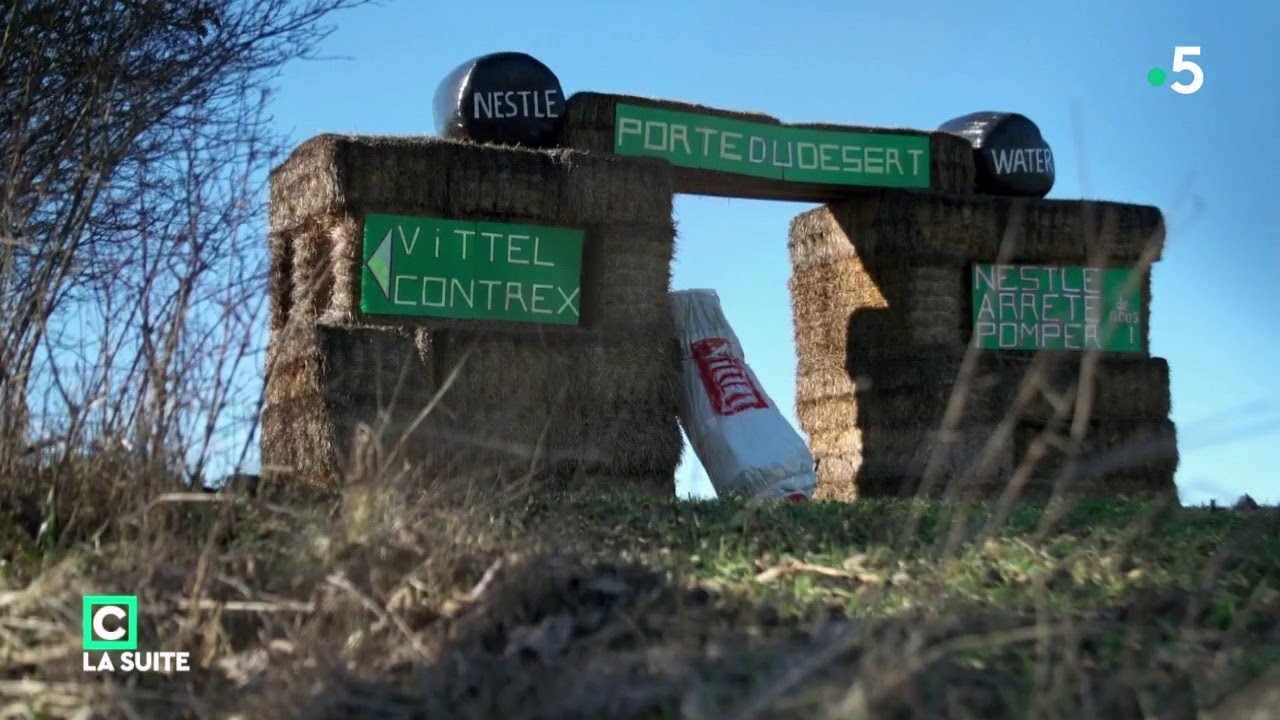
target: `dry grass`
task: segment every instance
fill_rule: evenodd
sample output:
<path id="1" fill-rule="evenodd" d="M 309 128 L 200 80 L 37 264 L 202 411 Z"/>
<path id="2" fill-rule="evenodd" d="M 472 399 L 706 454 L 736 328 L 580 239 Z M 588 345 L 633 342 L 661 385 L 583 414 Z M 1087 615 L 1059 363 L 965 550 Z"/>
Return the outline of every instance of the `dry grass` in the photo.
<path id="1" fill-rule="evenodd" d="M 401 476 L 375 486 L 361 482 L 330 498 L 266 488 L 254 498 L 167 496 L 125 513 L 95 544 L 60 542 L 40 548 L 5 516 L 6 541 L 0 602 L 0 692 L 9 717 L 197 718 L 898 717 L 1186 717 L 1221 704 L 1280 656 L 1280 519 L 1275 509 L 1218 512 L 1112 500 L 1057 507 L 1021 506 L 1001 520 L 991 506 L 885 500 L 838 504 L 687 503 L 622 493 L 528 492 L 530 488 Z M 196 670 L 183 676 L 85 674 L 79 669 L 79 597 L 106 592 L 136 593 L 142 605 L 141 647 L 191 651 Z M 1259 702 L 1256 688 L 1229 702 Z M 141 521 L 165 513 L 167 523 Z"/>

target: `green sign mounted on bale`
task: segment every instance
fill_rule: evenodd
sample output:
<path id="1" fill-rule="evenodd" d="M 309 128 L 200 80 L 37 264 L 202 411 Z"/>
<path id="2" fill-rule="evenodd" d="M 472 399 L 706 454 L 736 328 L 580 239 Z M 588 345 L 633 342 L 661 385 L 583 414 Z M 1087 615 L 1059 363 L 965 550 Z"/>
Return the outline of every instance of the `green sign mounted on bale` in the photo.
<path id="1" fill-rule="evenodd" d="M 368 214 L 364 223 L 361 310 L 367 314 L 527 322 L 576 325 L 580 317 L 580 284 L 583 231 L 574 229 L 377 214 Z"/>
<path id="2" fill-rule="evenodd" d="M 616 154 L 665 158 L 676 166 L 814 184 L 918 188 L 930 188 L 929 137 L 806 129 L 618 103 L 615 110 L 614 145 Z"/>
<path id="3" fill-rule="evenodd" d="M 1136 270 L 1070 267 L 976 264 L 973 269 L 973 339 L 979 348 L 998 350 L 1096 350 L 1114 352 L 1143 352 L 1145 347 L 1141 317 L 1141 272 Z"/>

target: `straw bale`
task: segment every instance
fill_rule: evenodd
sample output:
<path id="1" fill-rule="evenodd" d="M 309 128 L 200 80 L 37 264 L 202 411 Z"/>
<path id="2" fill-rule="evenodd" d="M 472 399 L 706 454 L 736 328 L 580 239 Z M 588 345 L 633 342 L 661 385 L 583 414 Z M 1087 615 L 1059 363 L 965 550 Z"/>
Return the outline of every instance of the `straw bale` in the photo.
<path id="1" fill-rule="evenodd" d="M 883 268 L 869 267 L 859 256 L 843 256 L 797 269 L 789 280 L 793 313 L 793 329 L 799 357 L 844 358 L 850 346 L 899 347 L 944 344 L 954 345 L 965 342 L 970 321 L 969 302 L 963 299 L 967 284 L 961 267 L 896 266 Z"/>
<path id="2" fill-rule="evenodd" d="M 428 137 L 347 136 L 324 134 L 302 143 L 271 175 L 271 232 L 293 229 L 313 218 L 339 214 L 358 216 L 373 212 L 501 221 L 544 219 L 575 223 L 603 220 L 623 222 L 655 220 L 671 213 L 670 166 L 663 160 L 591 154 L 562 149 L 546 150 L 476 144 Z"/>
<path id="3" fill-rule="evenodd" d="M 921 483 L 929 470 L 935 484 L 929 494 L 958 490 L 950 485 L 962 480 L 966 483 L 961 492 L 982 491 L 1006 477 L 1013 466 L 1013 438 L 1001 442 L 991 426 L 973 425 L 947 433 L 938 428 L 926 426 L 886 426 L 874 425 L 840 433 L 840 437 L 826 436 L 810 437 L 818 464 L 818 490 L 815 496 L 839 500 L 848 497 L 897 496 L 912 495 L 921 490 Z"/>
<path id="4" fill-rule="evenodd" d="M 902 256 L 917 264 L 934 264 L 933 256 L 960 257 L 977 262 L 1109 266 L 1135 266 L 1148 248 L 1147 260 L 1159 260 L 1166 230 L 1161 212 L 1155 207 L 1101 201 L 1061 200 L 953 195 L 880 189 L 803 213 L 792 221 L 789 245 L 793 266 L 798 269 L 831 256 L 853 253 L 878 263 L 888 256 Z"/>
<path id="5" fill-rule="evenodd" d="M 1152 274 L 1149 267 L 1146 272 L 1142 272 L 1140 300 L 1141 304 L 1140 313 L 1140 331 L 1144 340 L 1143 355 L 1149 356 L 1152 348 L 1150 333 L 1151 327 L 1151 318 L 1153 303 L 1153 289 Z"/>
<path id="6" fill-rule="evenodd" d="M 970 317 L 963 242 L 938 241 L 930 248 L 920 247 L 916 253 L 879 253 L 870 234 L 862 240 L 870 244 L 866 250 L 854 246 L 839 221 L 832 205 L 799 216 L 792 221 L 789 242 L 793 267 L 788 283 L 791 294 L 794 336 L 799 358 L 803 366 L 834 368 L 842 366 L 851 346 L 898 347 L 962 344 L 966 339 Z M 873 205 L 855 204 L 865 210 Z"/>
<path id="7" fill-rule="evenodd" d="M 938 425 L 942 423 L 952 397 L 950 381 L 939 381 L 911 389 L 863 391 L 856 394 L 835 395 L 812 400 L 797 399 L 797 414 L 802 428 L 809 433 L 826 433 L 869 424 L 911 424 Z M 957 401 L 963 400 L 955 421 L 961 423 L 998 421 L 1002 412 L 995 395 L 971 391 L 962 395 L 956 394 Z"/>
<path id="8" fill-rule="evenodd" d="M 555 176 L 552 155 L 536 151 L 476 145 L 433 138 L 401 138 L 327 135 L 312 138 L 296 148 L 286 161 L 271 172 L 271 229 L 278 232 L 293 229 L 314 218 L 342 214 L 362 217 L 367 211 L 453 218 L 466 212 L 481 213 L 503 207 L 510 215 L 554 214 L 558 208 L 557 183 L 547 181 Z M 490 182 L 481 187 L 481 172 L 502 177 L 502 182 Z"/>
<path id="9" fill-rule="evenodd" d="M 1001 443 L 991 426 L 969 426 L 949 432 L 930 426 L 869 426 L 860 430 L 862 463 L 857 476 L 859 496 L 896 496 L 917 494 L 927 471 L 932 465 L 934 485 L 929 494 L 944 492 L 954 482 L 964 479 L 971 485 L 980 486 L 1006 476 L 1013 466 L 1013 439 Z M 982 458 L 987 452 L 993 457 L 984 464 Z"/>
<path id="10" fill-rule="evenodd" d="M 904 416 L 938 420 L 959 386 L 963 390 L 964 410 L 961 420 L 999 421 L 1012 407 L 1025 382 L 1032 392 L 1019 418 L 1041 421 L 1053 418 L 1062 405 L 1061 417 L 1070 417 L 1082 378 L 1084 355 L 1072 353 L 1013 354 L 977 352 L 970 368 L 963 366 L 965 349 L 958 347 L 923 351 L 864 348 L 851 349 L 845 367 L 799 365 L 797 372 L 796 402 L 803 418 L 805 407 L 830 419 L 822 420 L 812 414 L 807 422 L 825 423 L 896 422 Z M 1088 407 L 1090 419 L 1165 419 L 1171 409 L 1168 363 L 1165 359 L 1108 355 L 1098 359 L 1093 371 L 1093 390 Z M 830 416 L 851 404 L 855 406 L 847 416 Z M 825 399 L 840 398 L 839 403 L 820 408 Z"/>
<path id="11" fill-rule="evenodd" d="M 292 259 L 292 277 L 288 286 L 290 317 L 305 321 L 324 315 L 332 305 L 337 283 L 341 281 L 345 292 L 349 293 L 350 281 L 344 276 L 354 272 L 352 265 L 358 262 L 351 257 L 350 238 L 356 234 L 357 223 L 351 215 L 332 215 L 318 218 L 286 234 L 291 245 Z"/>
<path id="12" fill-rule="evenodd" d="M 414 346 L 412 335 L 398 330 L 329 328 L 312 324 L 294 323 L 275 333 L 270 340 L 261 442 L 263 467 L 269 472 L 280 472 L 303 484 L 330 485 L 338 482 L 349 468 L 350 455 L 367 426 L 373 434 L 398 436 L 408 431 L 418 411 L 427 405 L 434 392 L 430 374 Z"/>
<path id="13" fill-rule="evenodd" d="M 437 452 L 468 473 L 520 474 L 540 478 L 578 478 L 597 486 L 610 477 L 642 478 L 669 494 L 674 491 L 674 471 L 679 462 L 682 446 L 678 426 L 671 421 L 673 416 L 663 408 L 641 404 L 602 405 L 585 414 L 582 409 L 548 402 L 532 402 L 500 405 L 490 404 L 455 414 L 449 423 L 431 422 L 422 435 Z M 488 423 L 476 419 L 488 415 Z"/>
<path id="14" fill-rule="evenodd" d="M 977 246 L 985 216 L 980 198 L 973 213 L 961 210 L 941 212 L 955 221 L 938 220 L 915 228 L 893 221 L 894 213 L 882 214 L 874 201 L 851 202 L 819 208 L 796 217 L 791 225 L 789 242 L 793 271 L 788 283 L 791 294 L 794 335 L 801 367 L 833 371 L 852 348 L 899 348 L 933 346 L 959 346 L 967 343 L 972 333 L 971 260 L 965 256 Z M 1140 273 L 1141 319 L 1144 336 L 1150 328 L 1151 280 L 1149 272 Z M 916 205 L 943 208 L 948 201 L 969 202 L 966 198 L 944 197 L 935 203 L 928 197 Z M 1140 355 L 1149 354 L 1149 340 Z"/>
<path id="15" fill-rule="evenodd" d="M 1179 461 L 1175 423 L 1167 419 L 1124 421 L 1099 421 L 1088 424 L 1074 472 L 1064 478 L 1062 489 L 1068 495 L 1078 497 L 1103 497 L 1177 494 L 1174 479 Z M 1045 438 L 1044 453 L 1031 474 L 1030 494 L 1047 495 L 1059 480 L 1067 460 L 1069 428 L 1064 424 L 1023 423 L 1015 433 L 1015 448 L 1019 458 L 1024 458 L 1039 438 Z"/>
<path id="16" fill-rule="evenodd" d="M 273 252 L 272 305 L 296 313 L 299 320 L 321 319 L 330 324 L 394 324 L 443 328 L 469 326 L 473 321 L 409 317 L 365 316 L 359 309 L 364 214 L 375 212 L 581 228 L 584 232 L 581 320 L 578 326 L 543 326 L 527 323 L 486 322 L 516 334 L 568 334 L 626 332 L 636 324 L 653 324 L 668 313 L 665 296 L 669 286 L 675 231 L 671 218 L 672 184 L 669 164 L 660 160 L 587 154 L 568 150 L 539 151 L 485 146 L 434 139 L 321 136 L 301 145 L 272 175 L 272 242 L 282 248 Z"/>
<path id="17" fill-rule="evenodd" d="M 581 310 L 581 324 L 606 341 L 631 334 L 640 326 L 657 326 L 665 337 L 676 337 L 668 299 L 674 246 L 675 227 L 668 214 L 660 220 L 644 223 L 595 222 L 585 225 Z"/>
<path id="18" fill-rule="evenodd" d="M 810 450 L 815 457 L 822 456 L 839 455 L 858 452 L 861 446 L 859 430 L 857 426 L 847 424 L 839 425 L 834 423 L 828 428 L 802 428 L 808 437 Z M 835 412 L 829 414 L 834 416 Z"/>
<path id="19" fill-rule="evenodd" d="M 402 436 L 413 424 L 413 417 L 400 406 L 383 407 L 370 397 L 325 397 L 315 395 L 265 406 L 262 421 L 262 458 L 264 473 L 281 477 L 292 483 L 316 487 L 335 487 L 350 478 L 374 476 Z M 424 464 L 420 444 L 410 442 L 397 454 L 398 460 L 420 465 Z M 389 467 L 398 467 L 394 461 Z"/>
<path id="20" fill-rule="evenodd" d="M 958 383 L 963 385 L 971 398 L 984 398 L 1002 412 L 1013 403 L 1022 383 L 1032 383 L 1037 389 L 1022 418 L 1044 420 L 1056 414 L 1051 395 L 1070 404 L 1083 377 L 1084 355 L 1071 352 L 1042 352 L 1038 354 L 1003 354 L 999 352 L 977 352 L 969 369 L 964 369 L 964 349 L 891 350 L 887 348 L 855 348 L 842 367 L 802 363 L 797 367 L 796 402 L 815 401 L 834 396 L 874 397 L 891 393 L 908 393 L 920 397 L 950 397 Z M 1161 357 L 1137 357 L 1109 355 L 1098 357 L 1093 373 L 1092 419 L 1161 419 L 1170 414 L 1169 363 Z"/>
<path id="21" fill-rule="evenodd" d="M 291 287 L 293 267 L 292 238 L 285 233 L 269 233 L 268 237 L 269 269 L 268 274 L 269 330 L 273 332 L 282 329 L 287 322 L 291 307 Z"/>
<path id="22" fill-rule="evenodd" d="M 796 387 L 795 398 L 797 402 L 808 401 L 818 401 L 828 397 L 853 395 L 859 391 L 860 384 L 854 374 L 850 373 L 846 362 L 841 362 L 841 358 L 811 358 L 805 357 L 798 362 L 796 368 Z"/>
<path id="23" fill-rule="evenodd" d="M 1162 358 L 1107 355 L 1099 358 L 1092 372 L 1092 392 L 1087 394 L 1080 391 L 1088 379 L 1083 368 L 1084 356 L 1070 353 L 1046 353 L 1045 362 L 1035 363 L 1031 356 L 982 354 L 984 364 L 997 365 L 1002 378 L 996 392 L 999 405 L 1011 408 L 1018 390 L 1026 384 L 1037 389 L 1020 415 L 1022 420 L 1042 422 L 1058 417 L 1071 418 L 1077 403 L 1088 403 L 1083 406 L 1091 420 L 1108 421 L 1164 421 L 1171 411 L 1171 394 L 1168 362 Z M 1065 413 L 1058 409 L 1065 403 Z"/>
<path id="24" fill-rule="evenodd" d="M 481 395 L 497 400 L 509 398 L 513 391 L 544 389 L 547 397 L 564 392 L 584 402 L 652 401 L 670 404 L 674 413 L 678 362 L 675 343 L 639 337 L 604 343 L 516 336 L 480 330 L 436 331 L 434 349 L 441 363 L 439 373 L 447 373 L 460 366 L 464 371 L 455 382 L 455 390 L 468 396 Z"/>
<path id="25" fill-rule="evenodd" d="M 284 404 L 269 404 L 264 407 L 260 423 L 261 475 L 270 478 L 281 478 L 288 482 L 302 485 L 321 487 L 334 485 L 338 480 L 334 475 L 334 460 L 336 456 L 331 423 L 325 421 L 325 410 L 317 395 L 310 404 L 291 402 Z"/>
<path id="26" fill-rule="evenodd" d="M 284 233 L 296 228 L 308 219 L 338 213 L 342 209 L 338 189 L 345 180 L 341 175 L 341 169 L 334 159 L 344 145 L 340 135 L 324 134 L 313 138 L 299 145 L 284 162 L 269 174 L 269 203 L 268 230 L 270 234 Z"/>
<path id="27" fill-rule="evenodd" d="M 1010 254 L 1010 262 L 1119 266 L 1131 265 L 1149 251 L 1150 262 L 1157 261 L 1161 256 L 1165 235 L 1163 214 L 1155 207 L 1094 200 L 1047 200 L 1004 198 L 997 203 L 999 217 L 1007 220 L 1013 245 Z M 975 250 L 978 257 L 997 257 L 1001 251 L 1001 234 L 996 234 Z"/>
<path id="28" fill-rule="evenodd" d="M 432 349 L 436 354 L 438 379 L 457 371 L 455 380 L 442 398 L 440 416 L 448 420 L 432 424 L 426 432 L 433 442 L 466 459 L 466 465 L 528 467 L 538 461 L 547 472 L 558 475 L 583 474 L 641 477 L 670 485 L 683 448 L 676 419 L 676 345 L 637 338 L 625 343 L 556 342 L 477 331 L 449 331 L 434 332 Z"/>
<path id="29" fill-rule="evenodd" d="M 407 434 L 402 460 L 444 471 L 471 474 L 531 472 L 536 478 L 586 476 L 594 483 L 605 477 L 671 489 L 682 446 L 675 410 L 676 357 L 674 344 L 637 341 L 630 344 L 577 343 L 571 347 L 494 334 L 302 325 L 277 333 L 272 342 L 262 443 L 264 464 L 289 466 L 306 483 L 335 484 L 358 460 L 362 444 L 387 450 Z M 418 417 L 440 390 L 438 401 L 430 414 Z"/>
<path id="30" fill-rule="evenodd" d="M 982 236 L 971 251 L 977 261 L 994 262 L 997 258 L 1006 257 L 1009 263 L 1075 265 L 1111 267 L 1133 266 L 1148 250 L 1150 263 L 1159 260 L 1163 249 L 1165 227 L 1162 213 L 1156 207 L 1094 200 L 1056 200 L 1021 198 L 991 198 L 997 225 L 994 232 Z"/>
<path id="31" fill-rule="evenodd" d="M 624 95 L 578 92 L 568 99 L 559 144 L 566 147 L 611 154 L 615 149 L 614 130 L 616 104 L 621 103 L 751 122 L 766 125 L 856 133 L 926 136 L 930 138 L 931 188 L 938 191 L 968 193 L 973 191 L 976 173 L 971 150 L 966 140 L 945 133 L 916 129 L 855 126 L 817 123 L 785 124 L 764 113 L 733 111 L 682 102 Z M 784 200 L 824 201 L 842 198 L 866 190 L 857 186 L 803 183 L 692 168 L 675 167 L 676 192 L 718 196 Z"/>
<path id="32" fill-rule="evenodd" d="M 1004 389 L 999 386 L 1006 380 L 1000 368 L 977 362 L 970 373 L 963 375 L 959 358 L 929 353 L 882 351 L 866 356 L 855 356 L 843 371 L 830 371 L 811 374 L 802 369 L 797 376 L 797 414 L 802 426 L 809 432 L 831 432 L 856 426 L 940 425 L 951 403 L 956 402 L 956 414 L 952 421 L 958 423 L 992 423 L 998 421 L 1004 412 Z M 842 378 L 834 387 L 823 384 L 823 377 Z"/>
<path id="33" fill-rule="evenodd" d="M 924 353 L 872 349 L 852 359 L 844 375 L 831 368 L 807 377 L 802 368 L 797 389 L 797 416 L 820 466 L 825 458 L 860 458 L 856 469 L 837 462 L 840 478 L 851 477 L 854 489 L 822 491 L 833 497 L 851 493 L 860 497 L 916 491 L 931 453 L 938 451 L 937 491 L 962 478 L 961 493 L 991 496 L 1002 492 L 1034 439 L 1047 424 L 1055 444 L 1034 469 L 1020 493 L 1030 498 L 1047 496 L 1064 461 L 1061 450 L 1074 409 L 1072 403 L 1083 356 L 1064 352 L 1035 355 L 974 354 L 971 374 L 960 373 L 964 351 Z M 1100 357 L 1094 376 L 1094 392 L 1079 473 L 1066 490 L 1073 495 L 1150 494 L 1168 492 L 1177 463 L 1176 436 L 1167 416 L 1170 408 L 1167 361 L 1159 358 Z M 1028 375 L 1036 379 L 1027 396 L 1030 402 L 1013 421 L 1013 437 L 991 446 L 993 461 L 976 473 L 978 459 L 996 435 L 994 428 L 1011 410 L 1016 395 Z M 954 417 L 955 440 L 947 444 L 940 435 L 958 377 L 969 377 L 961 412 Z M 814 378 L 835 378 L 835 393 Z"/>
<path id="34" fill-rule="evenodd" d="M 856 478 L 857 472 L 861 464 L 861 456 L 856 452 L 815 455 L 817 480 L 813 499 L 819 501 L 829 501 L 850 502 L 856 500 L 858 496 Z"/>
<path id="35" fill-rule="evenodd" d="M 831 433 L 839 433 L 856 426 L 860 418 L 858 397 L 852 392 L 835 395 L 827 395 L 815 398 L 796 398 L 796 416 L 802 430 L 811 437 Z"/>
<path id="36" fill-rule="evenodd" d="M 1020 389 L 1033 390 L 1019 417 L 1025 420 L 1046 421 L 1055 417 L 1071 417 L 1077 400 L 1086 402 L 1084 393 L 1079 391 L 1087 379 L 1093 384 L 1086 409 L 1091 420 L 1164 420 L 1171 410 L 1171 402 L 1168 363 L 1165 359 L 1108 354 L 1097 358 L 1090 375 L 1085 374 L 1086 355 L 1066 352 L 1012 354 L 980 352 L 975 377 L 984 373 L 993 380 L 988 386 L 992 398 L 999 408 L 1012 408 Z M 953 361 L 952 367 L 959 367 L 959 361 Z"/>
<path id="37" fill-rule="evenodd" d="M 856 431 L 857 441 L 815 438 L 818 481 L 815 499 L 848 500 L 863 497 L 911 495 L 920 492 L 928 463 L 936 461 L 934 483 L 929 493 L 994 498 L 1007 491 L 1018 472 L 1029 471 L 1013 491 L 1023 499 L 1042 500 L 1052 495 L 1064 465 L 1065 427 L 1052 431 L 1051 441 L 1037 463 L 1022 466 L 1034 441 L 1043 431 L 1043 425 L 1026 423 L 1015 426 L 1011 437 L 1002 442 L 992 427 L 969 427 L 956 433 L 952 441 L 944 441 L 935 429 L 876 427 Z M 1178 462 L 1175 427 L 1169 420 L 1130 423 L 1102 422 L 1090 424 L 1075 472 L 1060 488 L 1069 497 L 1095 497 L 1176 495 L 1174 476 Z"/>
<path id="38" fill-rule="evenodd" d="M 671 218 L 676 188 L 670 164 L 658 158 L 626 157 L 563 149 L 548 152 L 558 162 L 562 217 L 567 222 L 649 223 Z"/>
<path id="39" fill-rule="evenodd" d="M 941 258 L 944 264 L 963 264 L 972 254 L 972 249 L 995 224 L 991 205 L 980 198 L 935 194 L 875 192 L 858 199 L 830 204 L 799 214 L 791 221 L 788 244 L 793 269 L 799 270 L 837 258 L 860 257 L 873 264 L 892 257 L 895 264 L 929 264 Z"/>
<path id="40" fill-rule="evenodd" d="M 291 465 L 316 482 L 336 482 L 351 465 L 359 443 L 376 448 L 411 428 L 403 459 L 444 472 L 523 474 L 532 470 L 542 479 L 588 476 L 671 490 L 682 446 L 674 408 L 678 365 L 668 296 L 674 240 L 671 176 L 666 161 L 585 154 L 569 150 L 535 151 L 426 139 L 321 136 L 304 144 L 272 176 L 273 302 L 284 310 L 269 343 L 268 403 L 264 415 L 264 462 Z M 363 219 L 372 212 L 574 227 L 584 230 L 582 321 L 578 327 L 413 318 L 366 317 L 357 310 Z M 449 381 L 429 416 L 416 416 Z M 371 375 L 377 357 L 395 361 Z"/>

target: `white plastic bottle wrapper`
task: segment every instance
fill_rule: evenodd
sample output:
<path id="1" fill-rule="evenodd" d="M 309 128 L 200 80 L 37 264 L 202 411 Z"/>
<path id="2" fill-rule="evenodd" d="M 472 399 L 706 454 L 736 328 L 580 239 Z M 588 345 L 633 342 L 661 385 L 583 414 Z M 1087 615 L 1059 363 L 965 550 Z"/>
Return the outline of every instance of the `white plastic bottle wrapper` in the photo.
<path id="1" fill-rule="evenodd" d="M 787 497 L 793 499 L 811 499 L 816 482 L 814 459 L 805 441 L 777 409 L 746 362 L 741 344 L 726 319 L 718 296 L 714 290 L 698 289 L 671 292 L 671 302 L 681 347 L 682 365 L 679 399 L 680 421 L 718 496 Z"/>

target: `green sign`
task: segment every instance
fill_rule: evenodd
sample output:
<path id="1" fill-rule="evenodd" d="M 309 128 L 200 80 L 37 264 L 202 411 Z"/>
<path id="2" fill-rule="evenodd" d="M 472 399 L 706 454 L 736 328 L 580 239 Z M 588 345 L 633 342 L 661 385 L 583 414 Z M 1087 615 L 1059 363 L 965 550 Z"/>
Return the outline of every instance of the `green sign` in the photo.
<path id="1" fill-rule="evenodd" d="M 837 185 L 930 188 L 929 137 L 803 129 L 619 103 L 615 108 L 615 153 L 625 155 L 661 157 L 680 167 L 696 168 L 789 181 Z"/>
<path id="2" fill-rule="evenodd" d="M 1003 350 L 1098 350 L 1116 352 L 1142 352 L 1145 348 L 1141 318 L 1141 274 L 1138 270 L 1093 268 L 979 264 L 974 266 L 972 287 L 974 340 L 979 348 Z"/>
<path id="3" fill-rule="evenodd" d="M 580 317 L 580 283 L 583 231 L 574 229 L 375 214 L 365 217 L 360 310 L 367 314 L 512 321 L 577 325 Z"/>

